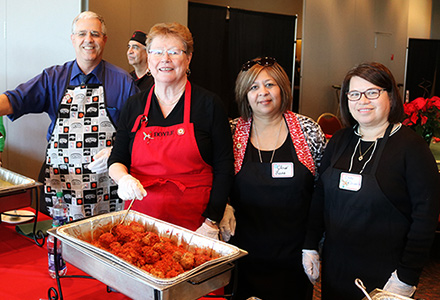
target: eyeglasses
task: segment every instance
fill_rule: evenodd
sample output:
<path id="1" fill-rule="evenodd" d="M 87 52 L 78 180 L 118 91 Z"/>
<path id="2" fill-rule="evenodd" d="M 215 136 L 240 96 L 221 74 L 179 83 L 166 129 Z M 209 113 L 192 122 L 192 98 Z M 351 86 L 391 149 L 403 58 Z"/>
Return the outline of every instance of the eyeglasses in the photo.
<path id="1" fill-rule="evenodd" d="M 84 31 L 75 32 L 74 34 L 81 38 L 82 38 L 86 37 L 89 32 L 90 32 L 90 35 L 94 38 L 101 38 L 105 35 L 102 33 L 97 31 L 88 31 L 84 30 Z"/>
<path id="2" fill-rule="evenodd" d="M 249 70 L 250 68 L 256 64 L 258 64 L 264 67 L 267 66 L 271 66 L 275 64 L 276 63 L 276 59 L 271 57 L 263 57 L 265 58 L 260 58 L 248 61 L 242 65 L 241 71 L 245 72 Z"/>
<path id="3" fill-rule="evenodd" d="M 381 93 L 382 92 L 387 90 L 385 89 L 372 88 L 363 92 L 357 91 L 350 91 L 346 93 L 348 100 L 353 101 L 357 101 L 361 99 L 362 95 L 364 95 L 367 99 L 372 100 L 378 99 Z"/>
<path id="4" fill-rule="evenodd" d="M 149 52 L 148 53 L 154 57 L 158 58 L 164 56 L 166 52 L 170 58 L 176 58 L 180 56 L 184 53 L 186 54 L 186 52 L 185 50 L 173 49 L 166 50 L 162 49 L 151 49 L 147 51 Z"/>

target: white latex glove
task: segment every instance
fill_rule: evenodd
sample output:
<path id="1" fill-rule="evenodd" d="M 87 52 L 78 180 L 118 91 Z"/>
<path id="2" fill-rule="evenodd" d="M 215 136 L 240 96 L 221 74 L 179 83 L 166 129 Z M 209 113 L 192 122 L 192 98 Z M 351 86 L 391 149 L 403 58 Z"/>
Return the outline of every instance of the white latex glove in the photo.
<path id="1" fill-rule="evenodd" d="M 236 227 L 236 221 L 233 208 L 231 205 L 227 204 L 225 209 L 224 214 L 219 226 L 220 227 L 220 231 L 222 235 L 223 241 L 227 242 L 228 241 L 230 240 L 231 236 L 234 236 Z"/>
<path id="2" fill-rule="evenodd" d="M 219 230 L 220 229 L 215 228 L 210 226 L 205 223 L 203 223 L 195 232 L 211 238 L 216 239 L 218 240 Z"/>
<path id="3" fill-rule="evenodd" d="M 109 157 L 111 153 L 112 147 L 107 147 L 98 152 L 97 154 L 93 156 L 94 161 L 92 162 L 88 165 L 88 169 L 95 173 L 100 174 L 106 172 L 108 169 L 107 162 Z"/>
<path id="4" fill-rule="evenodd" d="M 397 271 L 394 271 L 388 281 L 385 285 L 383 289 L 385 291 L 397 294 L 403 296 L 408 297 L 408 298 L 412 296 L 416 290 L 416 287 L 414 286 L 409 285 L 399 280 L 398 276 L 397 275 Z"/>
<path id="5" fill-rule="evenodd" d="M 122 177 L 118 182 L 118 190 L 117 192 L 119 197 L 123 200 L 130 200 L 134 199 L 141 200 L 147 195 L 147 193 L 140 182 L 140 181 L 135 178 L 129 174 L 127 174 Z"/>
<path id="6" fill-rule="evenodd" d="M 302 252 L 302 261 L 304 270 L 310 281 L 313 285 L 316 284 L 320 274 L 320 258 L 318 252 L 315 250 L 309 250 L 303 249 Z"/>

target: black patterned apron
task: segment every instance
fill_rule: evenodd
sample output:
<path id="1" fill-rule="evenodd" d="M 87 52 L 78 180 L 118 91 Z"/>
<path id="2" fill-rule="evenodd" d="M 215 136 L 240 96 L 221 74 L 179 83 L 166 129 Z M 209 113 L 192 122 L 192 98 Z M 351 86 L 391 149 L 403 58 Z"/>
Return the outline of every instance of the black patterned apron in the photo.
<path id="1" fill-rule="evenodd" d="M 56 122 L 47 147 L 45 174 L 45 200 L 50 212 L 52 212 L 52 207 L 58 191 L 62 191 L 66 202 L 69 207 L 69 220 L 75 220 L 95 215 L 123 209 L 123 202 L 117 197 L 117 184 L 109 177 L 108 172 L 100 174 L 92 173 L 87 167 L 93 156 L 101 150 L 112 145 L 116 129 L 107 112 L 106 108 L 103 77 L 102 84 L 88 84 L 77 86 L 66 85 L 64 96 L 60 103 Z M 70 78 L 70 69 L 68 78 Z"/>

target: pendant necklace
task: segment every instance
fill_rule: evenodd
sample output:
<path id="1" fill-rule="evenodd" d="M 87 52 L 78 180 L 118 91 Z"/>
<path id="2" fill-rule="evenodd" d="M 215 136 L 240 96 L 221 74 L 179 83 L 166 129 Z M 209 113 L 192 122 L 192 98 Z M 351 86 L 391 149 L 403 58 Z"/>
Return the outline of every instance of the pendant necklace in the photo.
<path id="1" fill-rule="evenodd" d="M 258 150 L 259 157 L 260 163 L 263 163 L 260 149 L 259 140 L 257 129 L 257 128 L 254 122 L 253 125 L 253 126 L 255 130 L 256 139 Z M 283 121 L 284 120 L 281 120 L 278 134 L 276 142 L 273 149 L 270 161 L 270 163 L 272 163 L 274 156 L 274 154 L 276 150 L 276 146 L 277 146 L 280 134 L 281 128 Z"/>
<path id="2" fill-rule="evenodd" d="M 376 143 L 377 142 L 373 142 L 369 147 L 363 154 L 361 151 L 361 143 L 359 146 L 359 155 L 358 160 L 361 161 L 365 158 L 364 157 L 368 152 Z"/>
<path id="3" fill-rule="evenodd" d="M 378 142 L 377 138 L 376 141 L 372 144 L 373 148 L 372 153 L 366 162 L 365 162 L 360 171 L 359 174 L 363 174 L 362 173 L 366 166 L 371 160 L 376 149 L 376 147 Z M 360 143 L 361 139 L 359 138 L 355 147 L 352 155 L 350 160 L 350 164 L 348 172 L 351 172 L 353 165 L 353 161 L 358 147 L 360 147 Z M 363 155 L 361 160 L 359 157 L 359 161 L 361 161 L 363 159 Z M 367 151 L 363 153 L 365 155 Z"/>

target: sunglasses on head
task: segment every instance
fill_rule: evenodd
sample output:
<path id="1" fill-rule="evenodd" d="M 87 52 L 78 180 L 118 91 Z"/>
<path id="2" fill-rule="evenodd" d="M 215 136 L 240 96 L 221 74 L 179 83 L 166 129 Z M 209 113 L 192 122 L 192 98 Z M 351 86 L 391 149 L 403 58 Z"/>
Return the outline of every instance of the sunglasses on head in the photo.
<path id="1" fill-rule="evenodd" d="M 251 60 L 247 62 L 242 65 L 241 71 L 245 72 L 249 70 L 250 68 L 256 64 L 258 64 L 264 67 L 265 66 L 271 66 L 275 64 L 276 63 L 276 59 L 271 57 L 263 57 L 265 58 L 260 58 L 253 60 Z"/>

